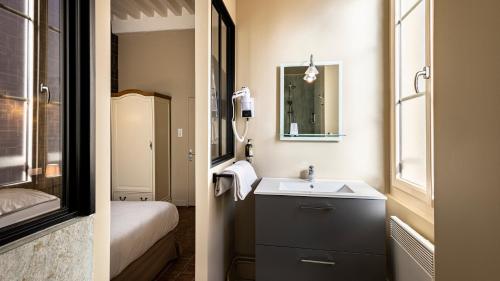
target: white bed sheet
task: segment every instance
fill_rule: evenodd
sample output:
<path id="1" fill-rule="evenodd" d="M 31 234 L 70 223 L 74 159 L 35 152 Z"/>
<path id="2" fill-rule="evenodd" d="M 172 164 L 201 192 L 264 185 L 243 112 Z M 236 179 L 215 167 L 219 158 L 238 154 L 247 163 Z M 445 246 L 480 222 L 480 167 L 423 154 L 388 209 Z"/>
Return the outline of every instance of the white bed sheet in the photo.
<path id="1" fill-rule="evenodd" d="M 0 228 L 22 221 L 59 209 L 61 206 L 60 199 L 55 196 L 36 190 L 31 189 L 13 188 L 0 189 Z"/>
<path id="2" fill-rule="evenodd" d="M 179 218 L 178 212 L 176 206 L 170 203 L 161 201 L 111 201 L 111 249 L 110 274 L 111 278 L 115 277 L 131 263 L 142 255 L 159 240 L 177 226 Z"/>

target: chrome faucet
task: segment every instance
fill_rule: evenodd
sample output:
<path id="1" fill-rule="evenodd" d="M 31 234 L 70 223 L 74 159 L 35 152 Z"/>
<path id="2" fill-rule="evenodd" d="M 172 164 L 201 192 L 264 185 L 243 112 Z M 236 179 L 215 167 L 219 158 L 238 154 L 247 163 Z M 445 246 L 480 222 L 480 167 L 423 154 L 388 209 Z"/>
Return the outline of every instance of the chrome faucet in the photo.
<path id="1" fill-rule="evenodd" d="M 307 177 L 308 181 L 314 181 L 315 176 L 314 167 L 313 165 L 310 165 L 308 170 L 308 174 Z"/>

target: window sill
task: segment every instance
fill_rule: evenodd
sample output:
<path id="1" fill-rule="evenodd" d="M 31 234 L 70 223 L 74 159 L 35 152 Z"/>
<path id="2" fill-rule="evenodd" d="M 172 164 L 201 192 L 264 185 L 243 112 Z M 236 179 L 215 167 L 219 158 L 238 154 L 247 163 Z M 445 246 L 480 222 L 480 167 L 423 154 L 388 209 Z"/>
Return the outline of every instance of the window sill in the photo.
<path id="1" fill-rule="evenodd" d="M 84 217 L 78 217 L 64 221 L 64 222 L 51 226 L 42 230 L 19 239 L 4 245 L 0 246 L 0 255 L 22 246 L 57 231 L 70 226 L 77 223 L 89 218 L 88 216 Z M 93 215 L 89 216 L 93 218 Z"/>
<path id="2" fill-rule="evenodd" d="M 410 211 L 426 221 L 427 222 L 433 225 L 434 225 L 434 210 L 432 207 L 428 206 L 425 207 L 421 206 L 425 203 L 419 202 L 409 202 L 409 198 L 404 198 L 400 196 L 394 194 L 394 192 L 391 192 L 391 194 L 387 194 L 388 198 L 395 201 L 399 204 L 403 206 Z M 417 199 L 413 199 L 413 201 L 419 200 Z"/>

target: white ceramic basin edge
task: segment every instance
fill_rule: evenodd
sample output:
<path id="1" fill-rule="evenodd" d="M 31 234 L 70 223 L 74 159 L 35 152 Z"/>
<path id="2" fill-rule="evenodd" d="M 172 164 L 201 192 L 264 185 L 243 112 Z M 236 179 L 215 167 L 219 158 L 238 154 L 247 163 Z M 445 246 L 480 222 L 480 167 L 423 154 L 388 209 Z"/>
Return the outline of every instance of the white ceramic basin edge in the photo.
<path id="1" fill-rule="evenodd" d="M 385 200 L 386 196 L 379 192 L 374 188 L 362 181 L 352 180 L 330 180 L 322 179 L 311 181 L 295 178 L 263 178 L 254 192 L 255 194 L 268 195 L 281 195 L 296 196 L 319 197 L 357 198 L 362 199 L 381 199 Z"/>

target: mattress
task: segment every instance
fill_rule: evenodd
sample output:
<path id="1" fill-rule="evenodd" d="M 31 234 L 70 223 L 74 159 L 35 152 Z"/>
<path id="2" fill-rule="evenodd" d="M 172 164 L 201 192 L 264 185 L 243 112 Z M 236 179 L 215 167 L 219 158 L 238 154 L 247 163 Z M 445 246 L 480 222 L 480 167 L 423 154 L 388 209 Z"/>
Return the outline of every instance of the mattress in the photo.
<path id="1" fill-rule="evenodd" d="M 135 260 L 145 253 L 148 249 L 177 226 L 179 218 L 177 208 L 171 203 L 160 201 L 111 201 L 111 246 L 110 277 L 112 278 L 116 276 Z"/>
<path id="2" fill-rule="evenodd" d="M 37 190 L 18 188 L 5 188 L 0 190 L 0 228 L 22 221 L 50 212 L 59 209 L 61 204 L 58 197 Z"/>

